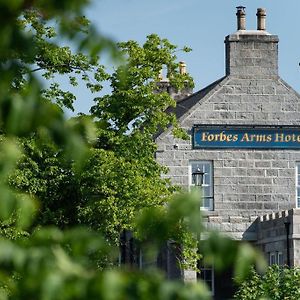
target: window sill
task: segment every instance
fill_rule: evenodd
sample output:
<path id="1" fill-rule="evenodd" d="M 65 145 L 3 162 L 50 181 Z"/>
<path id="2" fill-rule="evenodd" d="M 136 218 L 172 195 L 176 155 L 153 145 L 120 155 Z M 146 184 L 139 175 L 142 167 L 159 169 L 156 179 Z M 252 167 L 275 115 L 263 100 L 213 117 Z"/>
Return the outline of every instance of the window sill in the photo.
<path id="1" fill-rule="evenodd" d="M 204 217 L 207 216 L 219 216 L 219 213 L 213 210 L 201 209 L 201 212 Z"/>

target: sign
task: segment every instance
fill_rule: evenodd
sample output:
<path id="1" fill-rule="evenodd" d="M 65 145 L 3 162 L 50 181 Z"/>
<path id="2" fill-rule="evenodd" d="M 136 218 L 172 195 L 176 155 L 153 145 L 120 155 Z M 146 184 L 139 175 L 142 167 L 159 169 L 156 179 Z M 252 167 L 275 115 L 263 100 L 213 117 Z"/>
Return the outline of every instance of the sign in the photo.
<path id="1" fill-rule="evenodd" d="M 300 149 L 300 127 L 284 126 L 256 126 L 234 125 L 230 125 L 226 126 L 222 125 L 195 125 L 193 128 L 193 149 L 210 148 L 224 148 L 271 149 Z"/>

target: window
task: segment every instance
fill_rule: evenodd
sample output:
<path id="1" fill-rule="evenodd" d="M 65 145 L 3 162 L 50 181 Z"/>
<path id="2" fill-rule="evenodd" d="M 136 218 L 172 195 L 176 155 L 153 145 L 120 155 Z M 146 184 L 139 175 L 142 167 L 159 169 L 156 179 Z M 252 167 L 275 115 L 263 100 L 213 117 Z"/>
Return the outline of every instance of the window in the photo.
<path id="1" fill-rule="evenodd" d="M 270 254 L 269 252 L 269 265 L 273 265 L 276 264 L 276 256 L 275 252 L 271 252 Z"/>
<path id="2" fill-rule="evenodd" d="M 128 230 L 123 230 L 120 235 L 119 246 L 119 266 L 123 264 L 125 264 L 139 268 L 142 268 L 143 264 L 142 252 L 141 251 L 139 242 L 132 236 L 132 232 Z"/>
<path id="3" fill-rule="evenodd" d="M 201 259 L 198 263 L 198 268 L 200 272 L 197 273 L 197 279 L 200 279 L 204 281 L 207 285 L 213 296 L 214 294 L 214 271 L 213 267 L 204 265 Z"/>
<path id="4" fill-rule="evenodd" d="M 269 265 L 272 265 L 276 264 L 282 266 L 284 265 L 283 258 L 283 253 L 279 251 L 275 251 L 277 252 L 269 252 Z"/>
<path id="5" fill-rule="evenodd" d="M 202 191 L 203 199 L 201 208 L 204 209 L 208 210 L 212 210 L 214 209 L 213 196 L 213 174 L 212 161 L 191 161 L 190 164 L 190 178 L 189 183 L 190 181 L 190 186 L 195 186 L 195 185 L 192 179 L 192 173 L 198 170 L 202 171 L 204 173 L 203 178 L 202 185 L 199 187 Z"/>
<path id="6" fill-rule="evenodd" d="M 283 260 L 283 256 L 282 252 L 277 252 L 277 264 L 281 266 L 285 265 L 284 264 Z"/>
<path id="7" fill-rule="evenodd" d="M 297 162 L 296 165 L 296 207 L 299 208 L 300 208 L 300 162 Z"/>

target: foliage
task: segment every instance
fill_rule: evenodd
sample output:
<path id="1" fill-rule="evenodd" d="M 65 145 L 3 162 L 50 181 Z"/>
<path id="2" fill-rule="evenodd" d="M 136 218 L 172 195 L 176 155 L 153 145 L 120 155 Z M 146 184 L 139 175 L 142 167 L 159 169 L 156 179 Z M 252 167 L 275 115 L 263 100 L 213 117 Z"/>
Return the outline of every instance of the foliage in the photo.
<path id="1" fill-rule="evenodd" d="M 101 231 L 111 240 L 117 241 L 119 237 L 119 233 L 124 229 L 134 229 L 134 220 L 137 213 L 142 209 L 148 207 L 162 206 L 169 200 L 174 189 L 168 183 L 168 181 L 160 178 L 159 168 L 153 164 L 153 170 L 147 169 L 147 165 L 140 160 L 132 161 L 112 151 L 101 149 L 91 149 L 91 155 L 84 165 L 78 180 L 81 195 L 85 201 L 81 201 L 78 212 L 80 220 L 91 227 Z"/>
<path id="2" fill-rule="evenodd" d="M 86 158 L 81 166 L 80 172 L 76 172 L 71 160 L 62 155 L 61 150 L 51 143 L 40 142 L 36 137 L 30 139 L 26 138 L 21 141 L 25 153 L 15 173 L 9 178 L 11 186 L 36 196 L 41 200 L 41 213 L 38 219 L 38 224 L 55 224 L 62 228 L 78 223 L 87 225 L 102 232 L 113 243 L 118 242 L 120 232 L 124 229 L 133 229 L 135 215 L 143 208 L 163 205 L 168 202 L 175 188 L 171 186 L 168 180 L 161 178 L 161 173 L 167 171 L 157 163 L 154 156 L 156 148 L 153 137 L 157 130 L 171 124 L 176 125 L 175 117 L 166 113 L 166 108 L 174 104 L 174 100 L 166 93 L 157 93 L 157 80 L 162 67 L 167 66 L 174 85 L 181 89 L 188 82 L 192 84 L 191 78 L 187 75 L 179 75 L 174 53 L 177 47 L 155 35 L 150 35 L 142 47 L 132 41 L 119 44 L 119 48 L 125 57 L 124 63 L 117 68 L 113 74 L 94 73 L 94 83 L 100 85 L 104 78 L 111 82 L 112 90 L 111 94 L 95 98 L 96 103 L 92 108 L 93 116 L 96 120 L 97 138 L 95 143 L 90 143 Z M 48 48 L 50 36 L 45 42 L 45 35 L 38 33 L 38 47 L 41 59 L 37 63 L 46 77 L 65 72 L 70 77 L 73 69 L 82 68 L 85 72 L 90 70 L 92 65 L 83 67 L 87 60 L 84 55 L 74 57 L 67 63 L 70 67 L 62 69 L 60 64 L 63 59 L 57 60 L 60 47 Z M 47 92 L 50 96 L 57 91 L 51 85 Z M 42 33 L 49 31 L 48 27 L 42 25 Z M 44 48 L 48 49 L 44 56 Z M 45 60 L 51 67 L 45 65 Z"/>
<path id="3" fill-rule="evenodd" d="M 42 76 L 48 80 L 53 80 L 49 88 L 41 90 L 44 98 L 50 101 L 55 101 L 60 107 L 74 110 L 73 106 L 73 102 L 77 97 L 68 91 L 63 91 L 57 81 L 54 81 L 56 75 L 67 75 L 72 86 L 78 86 L 78 76 L 92 92 L 98 92 L 102 87 L 98 82 L 94 83 L 96 79 L 105 79 L 105 74 L 102 66 L 99 65 L 97 56 L 92 56 L 81 53 L 72 53 L 70 47 L 64 46 L 60 46 L 55 43 L 56 33 L 55 29 L 47 24 L 41 17 L 41 12 L 34 9 L 30 9 L 25 11 L 20 21 L 22 27 L 24 32 L 33 32 L 34 47 L 32 50 L 33 54 L 29 57 L 24 57 L 22 61 L 22 70 L 19 77 L 15 78 L 14 86 L 19 86 L 26 81 L 26 77 L 28 73 L 40 71 Z M 73 26 L 83 33 L 90 29 L 88 20 L 83 17 L 76 17 L 73 22 Z M 31 69 L 33 65 L 35 68 Z"/>
<path id="4" fill-rule="evenodd" d="M 171 85 L 178 89 L 182 89 L 187 84 L 193 87 L 193 82 L 189 74 L 179 75 L 175 52 L 178 48 L 165 39 L 162 39 L 153 34 L 148 36 L 146 41 L 141 47 L 136 41 L 130 41 L 119 44 L 119 47 L 126 59 L 126 63 L 121 65 L 109 78 L 112 90 L 111 94 L 96 98 L 96 103 L 91 110 L 93 114 L 109 127 L 119 134 L 123 134 L 130 131 L 132 136 L 142 129 L 143 137 L 147 137 L 148 134 L 152 135 L 157 133 L 158 128 L 163 129 L 167 126 L 176 123 L 174 115 L 166 114 L 166 109 L 171 106 L 175 106 L 175 100 L 166 92 L 158 93 L 158 88 L 157 83 L 159 79 L 159 75 L 164 66 L 167 68 L 168 76 Z"/>
<path id="5" fill-rule="evenodd" d="M 1 6 L 1 11 L 4 17 L 2 23 L 0 34 L 3 37 L 1 47 L 2 59 L 10 63 L 2 66 L 8 76 L 10 76 L 9 81 L 12 89 L 18 89 L 25 88 L 31 77 L 34 82 L 38 77 L 34 76 L 36 72 L 40 71 L 40 75 L 49 80 L 54 78 L 54 75 L 61 74 L 66 74 L 69 78 L 70 84 L 74 86 L 78 84 L 77 79 L 80 75 L 80 79 L 85 82 L 87 87 L 93 92 L 101 90 L 101 85 L 92 83 L 94 79 L 98 79 L 104 75 L 103 68 L 99 64 L 97 55 L 100 49 L 109 48 L 112 54 L 116 53 L 116 48 L 112 42 L 104 37 L 96 34 L 86 18 L 81 17 L 83 8 L 86 1 L 64 1 L 61 4 L 55 3 L 49 5 L 42 1 L 13 1 L 15 4 L 8 4 L 8 1 L 2 1 Z M 73 103 L 75 96 L 68 91 L 61 90 L 58 83 L 54 81 L 50 85 L 50 89 L 41 89 L 42 96 L 50 101 L 56 101 L 61 107 L 65 107 L 73 110 Z M 80 52 L 73 54 L 69 46 L 58 46 L 61 41 L 62 37 L 66 38 L 77 39 L 77 43 L 78 47 L 87 53 Z M 55 24 L 55 28 L 49 25 L 49 19 Z M 90 78 L 90 73 L 95 78 Z"/>
<path id="6" fill-rule="evenodd" d="M 179 75 L 175 52 L 178 47 L 154 34 L 147 37 L 146 42 L 141 46 L 133 41 L 117 44 L 124 57 L 124 62 L 108 77 L 111 87 L 110 94 L 95 98 L 95 104 L 91 109 L 92 115 L 97 121 L 97 141 L 90 160 L 86 162 L 86 173 L 81 175 L 80 184 L 82 193 L 93 197 L 95 201 L 88 201 L 88 205 L 80 207 L 81 219 L 88 220 L 88 224 L 99 229 L 105 228 L 105 233 L 114 239 L 117 239 L 122 228 L 134 230 L 134 219 L 137 212 L 144 208 L 162 207 L 169 201 L 174 189 L 167 180 L 160 176 L 167 171 L 155 161 L 156 146 L 153 137 L 160 130 L 172 125 L 177 128 L 177 121 L 174 115 L 166 113 L 167 107 L 176 105 L 168 93 L 159 93 L 157 84 L 160 72 L 163 67 L 167 67 L 171 83 L 179 89 L 188 84 L 193 85 L 192 80 L 189 75 Z"/>
<path id="7" fill-rule="evenodd" d="M 205 286 L 197 284 L 185 286 L 180 284 L 162 281 L 162 274 L 156 271 L 150 270 L 143 273 L 137 270 L 113 269 L 101 270 L 93 263 L 98 259 L 108 255 L 116 258 L 117 251 L 110 246 L 95 232 L 82 228 L 78 228 L 62 231 L 52 227 L 36 228 L 34 233 L 25 239 L 19 239 L 14 242 L 7 239 L 0 239 L 0 263 L 2 284 L 9 288 L 9 299 L 89 299 L 93 298 L 108 299 L 124 299 L 124 296 L 133 299 L 175 299 L 209 299 L 209 294 Z M 148 231 L 150 235 L 162 238 L 167 236 L 157 235 L 159 223 L 153 226 Z M 194 207 L 194 201 L 187 198 L 187 206 Z M 168 221 L 164 225 L 166 231 L 172 230 Z M 19 275 L 16 280 L 10 280 L 17 270 Z M 169 213 L 167 218 L 174 224 L 172 217 Z M 172 204 L 174 209 L 179 203 Z M 178 218 L 181 215 L 177 213 Z"/>
<path id="8" fill-rule="evenodd" d="M 262 275 L 253 270 L 248 278 L 240 285 L 238 290 L 235 296 L 235 299 L 244 300 L 252 300 L 265 299 L 280 300 L 284 299 L 295 300 L 300 298 L 300 288 L 299 284 L 300 276 L 300 270 L 296 268 L 281 267 L 277 265 L 272 265 L 274 266 L 269 267 L 266 273 Z"/>
<path id="9" fill-rule="evenodd" d="M 24 150 L 21 158 L 18 162 L 18 166 L 10 176 L 8 182 L 12 186 L 19 191 L 24 191 L 36 197 L 40 200 L 39 213 L 34 223 L 41 225 L 56 225 L 62 228 L 71 226 L 78 223 L 74 209 L 78 204 L 78 185 L 74 173 L 74 167 L 72 170 L 70 160 L 67 159 L 59 147 L 49 141 L 48 143 L 39 143 L 36 138 L 23 138 L 18 141 Z"/>
<path id="10" fill-rule="evenodd" d="M 96 32 L 82 16 L 87 0 L 66 0 L 54 1 L 32 0 L 12 0 L 0 2 L 0 121 L 2 138 L 0 142 L 0 218 L 1 222 L 0 261 L 1 299 L 175 299 L 209 299 L 209 293 L 201 283 L 190 286 L 164 281 L 158 272 L 144 273 L 119 269 L 101 269 L 102 262 L 112 255 L 111 261 L 116 261 L 116 251 L 107 240 L 115 241 L 122 228 L 133 228 L 146 247 L 153 236 L 157 238 L 152 243 L 160 247 L 162 239 L 172 239 L 192 245 L 193 237 L 199 234 L 199 204 L 188 197 L 172 200 L 173 187 L 159 176 L 164 169 L 155 162 L 154 153 L 156 148 L 152 137 L 159 129 L 163 129 L 172 124 L 177 128 L 174 116 L 164 113 L 167 107 L 176 103 L 165 93 L 157 93 L 155 83 L 162 65 L 167 67 L 172 84 L 179 88 L 191 80 L 188 75 L 178 76 L 175 53 L 176 47 L 154 35 L 149 36 L 142 48 L 133 41 L 119 45 L 126 59 L 111 75 L 106 74 L 98 61 L 98 55 L 104 48 L 115 57 L 116 48 L 111 41 Z M 96 103 L 92 110 L 93 117 L 83 116 L 69 120 L 65 118 L 61 107 L 73 108 L 74 95 L 62 90 L 54 80 L 47 89 L 40 81 L 40 74 L 49 81 L 57 74 L 68 75 L 71 84 L 76 86 L 78 75 L 92 92 L 98 92 L 101 88 L 101 81 L 109 79 L 113 93 L 96 98 Z M 66 39 L 74 43 L 80 51 L 73 54 L 70 48 L 58 44 Z M 134 214 L 141 211 L 141 216 L 134 222 Z M 85 223 L 88 227 L 77 227 L 73 224 Z M 102 231 L 105 237 L 96 232 L 92 228 Z M 187 230 L 191 231 L 191 236 L 185 238 Z M 45 224 L 59 225 L 59 229 Z M 55 24 L 55 31 L 50 25 Z"/>

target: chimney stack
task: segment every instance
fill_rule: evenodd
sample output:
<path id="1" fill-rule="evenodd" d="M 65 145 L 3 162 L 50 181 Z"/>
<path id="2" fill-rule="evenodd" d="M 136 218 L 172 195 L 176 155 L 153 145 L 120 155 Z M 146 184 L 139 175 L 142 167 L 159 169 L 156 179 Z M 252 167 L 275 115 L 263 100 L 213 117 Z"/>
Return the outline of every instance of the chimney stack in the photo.
<path id="1" fill-rule="evenodd" d="M 226 52 L 226 75 L 230 75 L 241 78 L 263 78 L 278 77 L 278 37 L 267 32 L 265 24 L 266 16 L 266 10 L 262 8 L 257 8 L 257 30 L 245 30 L 245 7 L 241 6 L 237 6 L 237 16 L 238 30 L 234 33 L 229 35 L 225 38 Z"/>
<path id="2" fill-rule="evenodd" d="M 183 75 L 187 73 L 186 67 L 186 63 L 182 61 L 180 61 L 179 64 L 179 72 L 182 76 Z"/>
<path id="3" fill-rule="evenodd" d="M 247 8 L 243 6 L 239 6 L 235 8 L 237 8 L 237 14 L 236 12 L 237 20 L 237 30 L 246 30 L 246 17 L 245 8 Z"/>
<path id="4" fill-rule="evenodd" d="M 257 19 L 257 30 L 260 30 L 265 31 L 266 29 L 266 10 L 263 8 L 258 8 L 257 11 L 257 15 L 256 13 Z"/>

